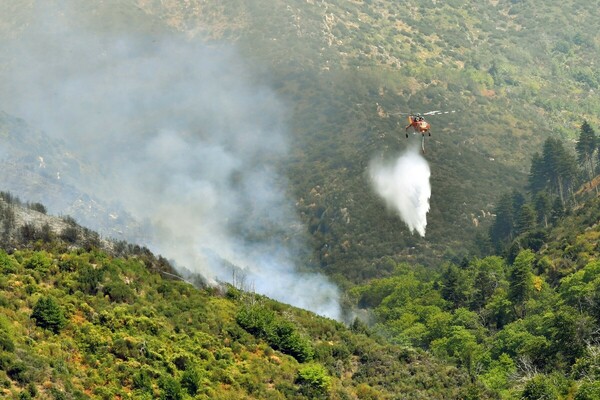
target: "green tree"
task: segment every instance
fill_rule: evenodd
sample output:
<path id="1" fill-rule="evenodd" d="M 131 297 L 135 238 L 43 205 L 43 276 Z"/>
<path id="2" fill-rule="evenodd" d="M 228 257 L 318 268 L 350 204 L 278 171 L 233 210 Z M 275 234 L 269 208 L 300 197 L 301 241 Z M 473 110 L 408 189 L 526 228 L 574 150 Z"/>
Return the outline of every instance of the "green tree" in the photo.
<path id="1" fill-rule="evenodd" d="M 196 395 L 196 394 L 200 388 L 201 382 L 201 375 L 195 368 L 191 367 L 186 369 L 183 374 L 181 378 L 181 387 L 185 389 L 188 393 L 192 397 Z"/>
<path id="2" fill-rule="evenodd" d="M 515 374 L 517 369 L 514 361 L 506 354 L 501 354 L 497 360 L 493 360 L 490 364 L 490 366 L 487 371 L 480 375 L 479 378 L 484 384 L 488 388 L 497 393 L 508 390 L 511 385 L 511 376 Z"/>
<path id="3" fill-rule="evenodd" d="M 535 256 L 533 252 L 527 249 L 519 252 L 513 264 L 508 277 L 509 283 L 508 299 L 512 302 L 518 315 L 523 316 L 524 311 L 523 307 L 524 303 L 529 297 L 533 289 L 533 280 L 532 269 Z"/>
<path id="4" fill-rule="evenodd" d="M 530 231 L 535 227 L 536 215 L 534 208 L 529 204 L 527 203 L 522 205 L 519 211 L 518 211 L 515 223 L 515 232 L 518 236 L 526 233 Z"/>
<path id="5" fill-rule="evenodd" d="M 568 306 L 563 306 L 556 311 L 545 317 L 544 322 L 545 323 L 544 330 L 545 335 L 550 338 L 551 344 L 551 352 L 562 359 L 566 360 L 570 366 L 579 358 L 585 355 L 586 344 L 591 341 L 592 328 L 594 325 L 589 316 L 580 314 L 574 309 Z"/>
<path id="6" fill-rule="evenodd" d="M 98 292 L 100 284 L 104 277 L 104 270 L 100 268 L 96 268 L 86 263 L 79 271 L 78 275 L 77 280 L 79 287 L 83 292 L 87 294 L 94 295 Z"/>
<path id="7" fill-rule="evenodd" d="M 574 400 L 595 400 L 600 399 L 600 381 L 584 381 L 578 389 L 575 395 Z"/>
<path id="8" fill-rule="evenodd" d="M 52 265 L 52 260 L 46 252 L 36 252 L 30 257 L 24 261 L 23 266 L 28 269 L 36 270 L 42 273 L 47 273 Z"/>
<path id="9" fill-rule="evenodd" d="M 542 168 L 543 176 L 547 179 L 551 190 L 557 193 L 563 205 L 565 204 L 567 195 L 569 191 L 575 183 L 577 173 L 576 162 L 574 156 L 567 152 L 562 143 L 559 139 L 549 138 L 545 142 L 543 148 L 543 161 Z"/>
<path id="10" fill-rule="evenodd" d="M 492 297 L 496 289 L 500 287 L 504 278 L 505 262 L 502 258 L 495 256 L 491 256 L 480 260 L 475 260 L 472 264 L 475 271 L 473 294 L 471 301 L 471 308 L 475 310 L 479 310 L 484 308 L 486 304 Z"/>
<path id="11" fill-rule="evenodd" d="M 313 350 L 308 340 L 298 333 L 295 327 L 290 321 L 279 320 L 269 329 L 269 333 L 267 338 L 269 342 L 274 348 L 278 349 L 284 353 L 292 356 L 302 363 L 313 358 Z"/>
<path id="12" fill-rule="evenodd" d="M 488 325 L 497 329 L 502 329 L 507 324 L 514 319 L 514 309 L 513 305 L 509 299 L 506 290 L 502 289 L 494 291 L 494 294 L 487 303 L 485 307 L 485 314 L 489 320 Z"/>
<path id="13" fill-rule="evenodd" d="M 467 287 L 465 286 L 466 281 L 465 277 L 461 270 L 454 264 L 450 263 L 446 267 L 442 275 L 441 283 L 442 285 L 441 290 L 441 294 L 443 298 L 451 303 L 454 308 L 461 307 L 465 303 L 467 296 L 466 291 Z"/>
<path id="14" fill-rule="evenodd" d="M 9 255 L 3 250 L 0 249 L 0 273 L 5 274 L 17 273 L 19 267 L 19 263 L 15 259 L 13 256 Z"/>
<path id="15" fill-rule="evenodd" d="M 61 308 L 53 297 L 47 296 L 49 297 L 40 297 L 33 308 L 31 318 L 35 320 L 37 326 L 50 330 L 55 333 L 59 333 L 62 328 L 66 325 L 66 319 Z"/>
<path id="16" fill-rule="evenodd" d="M 103 294 L 108 295 L 113 302 L 118 302 L 133 303 L 135 296 L 135 294 L 127 284 L 120 280 L 116 280 L 108 283 L 103 289 Z"/>
<path id="17" fill-rule="evenodd" d="M 143 391 L 150 392 L 152 389 L 152 379 L 150 375 L 146 370 L 143 369 L 133 375 L 132 384 L 133 382 L 133 388 Z"/>
<path id="18" fill-rule="evenodd" d="M 299 369 L 296 379 L 296 383 L 300 385 L 300 391 L 305 396 L 314 399 L 324 399 L 328 397 L 329 387 L 330 389 L 331 378 L 328 374 L 326 369 L 321 364 L 309 364 Z"/>
<path id="19" fill-rule="evenodd" d="M 535 195 L 534 199 L 534 203 L 536 214 L 536 220 L 539 224 L 543 224 L 544 227 L 547 228 L 551 213 L 552 207 L 552 201 L 550 195 L 545 191 L 541 191 Z"/>
<path id="20" fill-rule="evenodd" d="M 563 203 L 559 197 L 556 197 L 555 200 L 552 205 L 550 217 L 551 217 L 552 224 L 555 224 L 566 215 L 566 211 Z"/>
<path id="21" fill-rule="evenodd" d="M 159 386 L 161 390 L 160 397 L 161 400 L 182 400 L 183 396 L 180 383 L 171 376 L 163 376 L 159 382 Z"/>
<path id="22" fill-rule="evenodd" d="M 437 340 L 433 341 L 431 345 L 433 352 L 457 361 L 459 365 L 467 369 L 470 374 L 474 374 L 473 368 L 475 361 L 482 351 L 482 347 L 478 344 L 474 334 L 464 327 L 460 326 L 453 326 L 448 336 Z"/>
<path id="23" fill-rule="evenodd" d="M 531 192 L 535 194 L 547 188 L 548 186 L 548 179 L 547 175 L 545 171 L 544 161 L 541 155 L 537 152 L 535 152 L 532 157 L 530 171 L 528 177 L 528 188 Z"/>
<path id="24" fill-rule="evenodd" d="M 580 133 L 579 138 L 576 144 L 576 149 L 578 160 L 580 165 L 587 173 L 590 183 L 594 177 L 595 169 L 595 161 L 594 154 L 600 144 L 593 128 L 589 125 L 587 121 L 584 121 L 580 129 Z M 596 186 L 596 192 L 598 190 Z"/>
<path id="25" fill-rule="evenodd" d="M 546 375 L 537 374 L 526 383 L 521 395 L 521 399 L 528 400 L 552 400 L 560 398 L 556 388 L 552 382 Z"/>
<path id="26" fill-rule="evenodd" d="M 490 228 L 490 239 L 498 251 L 512 240 L 513 234 L 514 223 L 513 206 L 513 202 L 510 194 L 504 194 L 500 199 L 494 211 L 495 219 Z"/>

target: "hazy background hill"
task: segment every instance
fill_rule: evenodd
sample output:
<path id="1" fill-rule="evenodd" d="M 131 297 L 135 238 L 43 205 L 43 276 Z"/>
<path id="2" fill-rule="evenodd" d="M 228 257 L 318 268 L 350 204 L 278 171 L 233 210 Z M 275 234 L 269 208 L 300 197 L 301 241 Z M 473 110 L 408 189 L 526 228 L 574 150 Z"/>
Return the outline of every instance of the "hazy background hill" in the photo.
<path id="1" fill-rule="evenodd" d="M 245 246 L 264 235 L 238 221 L 260 221 L 261 231 L 280 232 L 294 243 L 291 259 L 327 272 L 339 283 L 385 275 L 384 257 L 432 264 L 477 253 L 484 244 L 473 241 L 485 235 L 499 193 L 524 186 L 530 155 L 548 135 L 574 138 L 582 118 L 598 123 L 597 87 L 598 38 L 592 34 L 599 22 L 597 9 L 585 1 L 484 2 L 292 1 L 165 2 L 161 1 L 29 2 L 3 2 L 1 27 L 6 48 L 1 63 L 4 120 L 20 116 L 32 131 L 42 131 L 62 146 L 54 162 L 67 165 L 71 153 L 85 175 L 63 175 L 76 199 L 87 197 L 100 206 L 99 219 L 110 222 L 112 209 L 124 210 L 143 223 L 147 220 L 175 242 L 156 246 L 160 250 L 200 236 L 204 247 L 208 236 L 181 222 L 181 215 L 207 215 L 196 205 L 207 196 L 206 192 L 177 204 L 177 217 L 145 204 L 169 204 L 207 172 L 194 158 L 205 145 L 230 146 L 232 158 L 246 157 L 243 166 L 252 170 L 263 159 L 277 175 L 249 185 L 278 193 L 272 201 L 287 217 L 272 220 L 264 210 L 246 212 L 239 203 L 225 213 L 242 217 L 234 222 L 202 221 L 213 233 L 226 226 L 224 237 L 241 237 Z M 406 120 L 399 112 L 458 110 L 453 114 L 431 117 L 433 136 L 426 144 L 433 190 L 426 238 L 415 236 L 373 196 L 364 171 L 373 157 L 397 157 L 408 145 L 402 133 Z M 238 199 L 248 185 L 237 168 L 230 178 L 220 196 Z M 245 133 L 222 140 L 198 127 L 211 126 L 244 131 L 249 124 L 259 128 L 260 134 Z M 28 196 L 36 178 L 53 182 L 53 175 L 22 176 L 20 190 L 12 174 L 11 189 Z M 163 155 L 147 148 L 158 149 L 167 130 L 183 147 L 162 147 Z M 178 250 L 183 265 L 215 263 Z M 191 146 L 197 154 L 177 165 L 170 163 Z M 242 150 L 243 137 L 254 137 L 252 156 Z M 9 151 L 32 151 L 22 142 L 8 143 Z M 31 155 L 13 168 L 30 167 L 39 155 Z M 227 258 L 245 251 L 228 241 Z M 74 207 L 55 211 L 73 213 L 79 221 L 85 214 Z M 156 180 L 143 174 L 156 169 L 165 164 Z M 215 74 L 217 84 L 209 87 L 206 77 Z M 188 166 L 204 172 L 190 174 Z M 232 263 L 243 266 L 249 261 L 237 260 Z M 182 179 L 166 180 L 174 174 Z"/>

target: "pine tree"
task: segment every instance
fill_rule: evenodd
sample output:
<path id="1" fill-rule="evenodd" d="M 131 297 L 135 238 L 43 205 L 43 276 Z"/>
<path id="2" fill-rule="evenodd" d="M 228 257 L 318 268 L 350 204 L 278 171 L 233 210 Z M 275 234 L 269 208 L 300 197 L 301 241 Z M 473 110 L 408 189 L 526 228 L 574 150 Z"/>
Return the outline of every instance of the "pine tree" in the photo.
<path id="1" fill-rule="evenodd" d="M 48 329 L 55 333 L 59 333 L 62 328 L 66 325 L 66 319 L 62 310 L 54 298 L 50 297 L 41 297 L 34 306 L 31 318 L 35 320 L 36 325 L 43 328 Z"/>
<path id="2" fill-rule="evenodd" d="M 548 223 L 552 208 L 552 201 L 550 197 L 547 192 L 543 191 L 537 194 L 534 199 L 535 209 L 537 216 L 537 221 L 539 224 L 543 224 L 546 229 L 548 227 Z"/>
<path id="3" fill-rule="evenodd" d="M 542 156 L 537 152 L 535 152 L 532 157 L 530 172 L 528 178 L 528 188 L 531 192 L 535 194 L 541 191 L 546 189 L 548 185 L 548 179 L 545 172 L 544 163 Z"/>
<path id="4" fill-rule="evenodd" d="M 495 209 L 494 213 L 496 217 L 490 229 L 490 238 L 493 244 L 498 251 L 508 241 L 512 240 L 514 223 L 513 206 L 513 200 L 510 194 L 505 194 L 500 199 Z"/>
<path id="5" fill-rule="evenodd" d="M 530 231 L 535 227 L 536 214 L 534 208 L 529 204 L 527 203 L 522 205 L 521 209 L 518 212 L 515 223 L 515 234 L 520 235 Z"/>
<path id="6" fill-rule="evenodd" d="M 512 212 L 513 216 L 517 217 L 521 209 L 526 202 L 526 199 L 524 195 L 518 191 L 517 190 L 513 190 L 512 195 Z"/>
<path id="7" fill-rule="evenodd" d="M 553 225 L 565 215 L 565 209 L 562 202 L 559 197 L 556 197 L 554 202 L 552 206 L 550 217 L 551 215 L 551 219 Z"/>
<path id="8" fill-rule="evenodd" d="M 569 153 L 565 149 L 561 141 L 557 139 L 549 138 L 545 142 L 543 147 L 542 164 L 543 174 L 549 183 L 550 189 L 559 196 L 563 206 L 565 203 L 567 194 L 572 188 L 575 183 L 577 175 L 577 170 L 575 158 Z"/>
<path id="9" fill-rule="evenodd" d="M 524 303 L 529 297 L 533 289 L 533 276 L 531 271 L 533 266 L 533 262 L 535 257 L 534 253 L 530 250 L 522 250 L 517 256 L 510 271 L 508 279 L 509 281 L 509 288 L 508 297 L 515 307 L 516 314 L 522 317 L 524 313 L 523 307 Z"/>
<path id="10" fill-rule="evenodd" d="M 587 173 L 590 183 L 594 179 L 595 165 L 594 154 L 600 144 L 593 128 L 589 125 L 587 121 L 584 121 L 581 127 L 580 132 L 579 139 L 576 145 L 577 156 L 580 165 Z"/>
<path id="11" fill-rule="evenodd" d="M 442 277 L 442 283 L 441 294 L 444 299 L 452 303 L 453 307 L 457 308 L 462 306 L 465 299 L 464 286 L 464 279 L 459 268 L 453 264 L 449 264 L 446 268 Z"/>

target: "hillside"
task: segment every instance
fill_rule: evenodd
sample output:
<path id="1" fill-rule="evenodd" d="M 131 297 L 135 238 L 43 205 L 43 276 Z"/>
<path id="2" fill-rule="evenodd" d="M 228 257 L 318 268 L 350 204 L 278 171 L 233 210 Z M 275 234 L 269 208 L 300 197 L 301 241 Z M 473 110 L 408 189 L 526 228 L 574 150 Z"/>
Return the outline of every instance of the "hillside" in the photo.
<path id="1" fill-rule="evenodd" d="M 440 53 L 440 60 L 417 57 L 403 46 L 426 41 L 418 27 L 449 25 L 443 19 L 462 12 L 458 6 L 445 5 L 439 10 L 424 8 L 411 17 L 393 3 L 263 2 L 136 2 L 107 1 L 88 6 L 78 2 L 31 2 L 17 6 L 5 5 L 4 38 L 8 51 L 2 55 L 0 93 L 6 93 L 4 120 L 9 127 L 16 116 L 25 120 L 17 133 L 26 137 L 38 132 L 58 141 L 40 151 L 18 140 L 4 144 L 9 155 L 29 152 L 27 157 L 7 160 L 12 172 L 4 176 L 5 188 L 35 202 L 42 192 L 52 212 L 68 214 L 105 235 L 150 243 L 147 221 L 183 236 L 191 236 L 178 218 L 208 197 L 197 184 L 216 168 L 204 165 L 218 156 L 196 157 L 203 149 L 247 142 L 246 126 L 257 126 L 267 133 L 257 133 L 248 149 L 262 149 L 240 168 L 229 162 L 237 170 L 224 173 L 219 186 L 236 185 L 242 171 L 254 171 L 261 162 L 278 172 L 276 191 L 285 195 L 306 228 L 299 235 L 295 218 L 288 224 L 286 236 L 310 235 L 310 244 L 295 264 L 324 270 L 339 283 L 357 282 L 379 274 L 376 264 L 386 255 L 401 260 L 416 260 L 429 265 L 480 251 L 472 240 L 486 232 L 499 187 L 521 188 L 525 180 L 526 160 L 533 146 L 550 133 L 546 117 L 533 121 L 542 127 L 539 133 L 523 133 L 509 114 L 528 109 L 514 106 L 506 96 L 489 96 L 473 79 L 471 70 L 452 58 L 460 55 L 438 49 L 451 46 L 451 32 L 420 50 Z M 406 121 L 397 112 L 458 109 L 457 113 L 432 118 L 434 136 L 427 143 L 427 158 L 431 164 L 433 192 L 426 239 L 412 236 L 400 221 L 371 193 L 365 170 L 371 160 L 378 157 L 396 158 L 408 145 L 401 132 Z M 173 216 L 150 210 L 146 204 L 167 204 L 184 189 L 197 196 Z M 195 209 L 196 226 L 207 225 L 206 218 L 221 217 L 212 224 L 240 231 L 239 223 L 226 222 L 232 213 L 244 215 L 244 210 L 231 210 L 227 216 L 211 209 L 206 217 Z M 174 146 L 158 149 L 167 131 L 176 143 L 185 142 L 192 151 L 170 157 L 160 154 L 162 149 L 177 151 Z M 390 55 L 376 56 L 372 45 L 380 36 L 398 45 L 384 45 Z M 202 127 L 236 130 L 237 138 L 214 137 Z M 53 173 L 60 171 L 63 184 L 36 166 L 41 155 Z M 287 142 L 285 151 L 272 152 L 271 137 Z M 239 195 L 237 186 L 226 203 Z M 197 261 L 189 258 L 178 262 L 189 265 Z M 145 201 L 151 187 L 154 202 Z M 169 247 L 164 238 L 156 247 Z M 233 151 L 232 159 L 246 156 Z M 148 86 L 147 71 L 154 71 Z M 474 51 L 465 45 L 460 52 Z M 217 77 L 208 83 L 204 76 Z"/>
<path id="2" fill-rule="evenodd" d="M 10 247 L 0 250 L 0 379 L 2 397 L 18 399 L 113 399 L 117 398 L 162 399 L 262 399 L 347 398 L 392 399 L 400 393 L 411 399 L 438 399 L 463 398 L 469 392 L 486 399 L 485 389 L 470 382 L 464 371 L 441 363 L 423 351 L 387 344 L 358 321 L 350 327 L 227 285 L 207 288 L 198 280 L 196 286 L 175 277 L 165 260 L 135 246 L 103 242 L 77 244 L 64 221 L 20 206 L 12 198 L 10 204 L 1 199 L 3 230 L 10 210 L 16 217 L 2 236 L 12 238 Z M 24 228 L 28 223 L 30 233 L 48 225 L 45 235 L 26 237 Z"/>
<path id="3" fill-rule="evenodd" d="M 580 185 L 597 175 L 597 162 L 582 163 L 580 131 L 600 126 L 598 8 L 588 0 L 407 1 L 371 0 L 129 1 L 29 0 L 0 3 L 0 200 L 1 231 L 0 272 L 0 385 L 5 396 L 16 398 L 296 398 L 371 399 L 412 398 L 599 399 L 599 206 L 597 192 Z M 456 111 L 428 117 L 433 135 L 425 138 L 425 157 L 431 171 L 431 204 L 425 238 L 415 234 L 375 195 L 367 170 L 374 159 L 394 160 L 418 143 L 419 137 L 404 138 L 405 112 Z M 598 161 L 597 141 L 586 157 Z M 7 191 L 32 203 L 23 204 Z M 333 318 L 318 317 L 306 308 Z"/>
<path id="4" fill-rule="evenodd" d="M 598 26 L 598 9 L 586 1 L 493 1 L 476 3 L 460 1 L 396 2 L 383 0 L 365 1 L 280 1 L 270 2 L 256 1 L 209 4 L 191 1 L 187 5 L 159 2 L 140 2 L 141 9 L 163 20 L 169 25 L 194 37 L 236 42 L 254 59 L 266 61 L 289 78 L 301 71 L 311 71 L 335 78 L 339 69 L 359 71 L 352 76 L 369 76 L 376 94 L 381 86 L 396 96 L 394 103 L 378 102 L 395 110 L 408 112 L 429 109 L 458 109 L 468 114 L 473 131 L 461 134 L 473 140 L 479 151 L 488 151 L 503 162 L 518 163 L 526 160 L 527 151 L 518 142 L 533 134 L 533 144 L 539 143 L 552 131 L 571 137 L 576 126 L 583 118 L 598 124 L 598 104 L 594 92 L 598 87 L 598 77 L 593 67 L 598 61 L 598 38 L 591 34 Z M 474 137 L 483 131 L 486 137 Z"/>
<path id="5" fill-rule="evenodd" d="M 436 270 L 387 260 L 388 277 L 374 280 L 350 290 L 355 306 L 371 310 L 375 327 L 391 342 L 425 350 L 467 370 L 474 380 L 503 399 L 594 399 L 600 397 L 598 347 L 600 268 L 600 197 L 594 196 L 561 217 L 546 229 L 535 225 L 513 239 L 505 257 L 495 256 L 465 259 L 458 263 L 444 263 Z"/>
<path id="6" fill-rule="evenodd" d="M 2 392 L 7 398 L 76 399 L 99 398 L 225 399 L 236 398 L 268 398 L 393 399 L 400 394 L 409 399 L 510 398 L 594 399 L 600 394 L 597 350 L 599 268 L 600 198 L 594 195 L 548 228 L 539 251 L 521 249 L 512 260 L 496 256 L 461 260 L 461 264 L 446 263 L 435 270 L 417 265 L 383 260 L 388 276 L 350 289 L 349 300 L 371 317 L 371 328 L 358 320 L 348 326 L 249 292 L 249 282 L 234 278 L 234 285 L 207 286 L 199 276 L 179 279 L 167 261 L 138 246 L 107 241 L 68 218 L 49 217 L 40 203 L 26 205 L 4 192 L 0 204 L 3 249 L 0 253 L 0 351 Z"/>

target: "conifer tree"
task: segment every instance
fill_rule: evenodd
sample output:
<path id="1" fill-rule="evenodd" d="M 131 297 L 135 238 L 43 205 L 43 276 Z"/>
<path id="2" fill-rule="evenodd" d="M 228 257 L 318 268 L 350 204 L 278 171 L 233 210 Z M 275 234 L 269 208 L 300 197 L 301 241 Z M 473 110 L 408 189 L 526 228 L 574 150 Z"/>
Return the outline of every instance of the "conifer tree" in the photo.
<path id="1" fill-rule="evenodd" d="M 498 251 L 505 242 L 512 240 L 514 223 L 513 206 L 513 201 L 511 195 L 505 194 L 500 199 L 495 209 L 494 213 L 496 217 L 490 229 L 490 239 L 496 247 Z"/>
<path id="2" fill-rule="evenodd" d="M 587 172 L 587 176 L 590 182 L 593 180 L 595 171 L 595 165 L 594 154 L 600 144 L 593 128 L 589 125 L 587 121 L 584 121 L 581 127 L 578 141 L 576 145 L 576 148 L 579 165 Z"/>
<path id="3" fill-rule="evenodd" d="M 528 179 L 528 188 L 531 192 L 535 194 L 541 191 L 546 189 L 548 185 L 548 180 L 544 168 L 543 159 L 541 155 L 537 152 L 535 152 L 532 157 L 531 165 L 529 174 Z"/>
<path id="4" fill-rule="evenodd" d="M 50 297 L 40 297 L 34 307 L 31 318 L 35 320 L 36 325 L 46 329 L 48 329 L 55 333 L 59 333 L 62 328 L 66 325 L 66 319 L 62 310 L 54 298 Z"/>
<path id="5" fill-rule="evenodd" d="M 548 223 L 552 208 L 552 201 L 546 190 L 538 193 L 535 197 L 534 202 L 535 209 L 537 216 L 537 221 L 539 224 L 543 224 L 546 229 L 548 227 Z"/>
<path id="6" fill-rule="evenodd" d="M 576 162 L 574 157 L 566 151 L 561 141 L 557 139 L 549 138 L 545 141 L 543 148 L 542 163 L 543 175 L 549 183 L 550 189 L 559 196 L 562 203 L 564 206 L 567 195 L 574 185 L 577 174 Z"/>
<path id="7" fill-rule="evenodd" d="M 515 310 L 518 315 L 522 317 L 524 313 L 523 306 L 524 302 L 528 299 L 533 289 L 533 277 L 531 272 L 535 256 L 531 250 L 522 250 L 517 256 L 510 271 L 508 279 L 509 281 L 509 288 L 508 297 L 515 307 Z"/>
<path id="8" fill-rule="evenodd" d="M 463 288 L 465 282 L 460 270 L 455 264 L 449 264 L 446 268 L 442 277 L 442 283 L 441 294 L 444 299 L 452 303 L 453 307 L 457 308 L 461 306 L 465 299 L 465 294 Z"/>
<path id="9" fill-rule="evenodd" d="M 536 214 L 534 209 L 530 204 L 526 203 L 527 204 L 523 204 L 517 215 L 515 223 L 515 233 L 518 235 L 531 231 L 535 227 Z"/>

